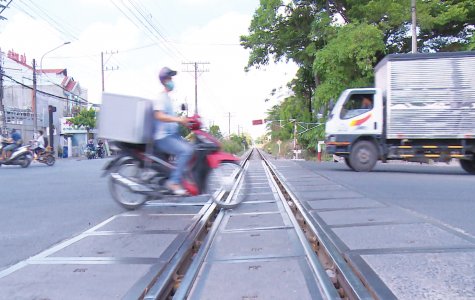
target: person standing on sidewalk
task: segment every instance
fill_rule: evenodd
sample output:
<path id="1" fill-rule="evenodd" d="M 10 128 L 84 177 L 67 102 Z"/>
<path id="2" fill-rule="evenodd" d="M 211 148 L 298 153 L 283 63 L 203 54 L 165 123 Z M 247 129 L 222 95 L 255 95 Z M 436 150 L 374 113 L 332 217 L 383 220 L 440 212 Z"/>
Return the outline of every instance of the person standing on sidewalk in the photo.
<path id="1" fill-rule="evenodd" d="M 171 99 L 169 93 L 174 90 L 174 84 L 172 77 L 178 73 L 164 66 L 159 73 L 159 79 L 164 88 L 163 92 L 160 95 L 154 102 L 155 133 L 154 138 L 155 139 L 154 146 L 158 151 L 176 156 L 176 167 L 172 172 L 166 186 L 173 194 L 182 196 L 186 194 L 186 191 L 181 184 L 184 172 L 193 153 L 193 147 L 179 135 L 179 123 L 186 125 L 189 118 L 177 116 L 174 111 Z"/>

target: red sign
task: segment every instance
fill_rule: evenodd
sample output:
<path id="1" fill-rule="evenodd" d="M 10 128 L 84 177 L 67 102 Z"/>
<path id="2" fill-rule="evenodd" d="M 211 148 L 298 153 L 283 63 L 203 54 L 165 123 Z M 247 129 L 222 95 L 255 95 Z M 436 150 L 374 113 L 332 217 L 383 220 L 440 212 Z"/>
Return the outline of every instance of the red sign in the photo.
<path id="1" fill-rule="evenodd" d="M 263 124 L 263 120 L 261 119 L 257 120 L 253 120 L 252 122 L 252 125 L 259 125 Z"/>
<path id="2" fill-rule="evenodd" d="M 12 50 L 9 50 L 7 54 L 7 57 L 20 63 L 26 64 L 26 56 L 25 54 L 21 55 L 17 53 Z"/>

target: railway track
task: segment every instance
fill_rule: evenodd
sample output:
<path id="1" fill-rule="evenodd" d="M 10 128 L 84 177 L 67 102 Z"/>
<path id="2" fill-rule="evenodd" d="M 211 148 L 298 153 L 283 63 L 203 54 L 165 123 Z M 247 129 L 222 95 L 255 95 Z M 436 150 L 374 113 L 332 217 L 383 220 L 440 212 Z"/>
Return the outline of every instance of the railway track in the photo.
<path id="1" fill-rule="evenodd" d="M 309 218 L 308 214 L 263 154 L 255 149 L 244 155 L 242 172 L 231 190 L 217 195 L 229 204 L 227 209 L 222 209 L 210 199 L 190 197 L 173 201 L 151 201 L 138 210 L 119 214 L 74 237 L 0 272 L 0 294 L 7 299 L 232 299 L 376 299 L 337 251 L 321 226 Z"/>
<path id="2" fill-rule="evenodd" d="M 210 206 L 210 211 L 195 234 L 190 235 L 191 240 L 186 243 L 194 245 L 187 251 L 179 251 L 172 262 L 143 295 L 143 299 L 259 299 L 263 298 L 298 299 L 374 299 L 372 295 L 338 252 L 319 225 L 311 221 L 295 196 L 290 191 L 269 164 L 259 150 L 254 149 L 246 163 L 246 180 L 237 185 L 228 197 L 244 197 L 245 201 L 238 208 L 227 210 L 215 210 Z M 281 284 L 287 284 L 286 288 L 281 290 L 270 282 L 279 282 L 279 277 L 267 282 L 258 279 L 271 276 L 283 276 Z M 291 273 L 294 278 L 285 278 L 285 272 Z"/>

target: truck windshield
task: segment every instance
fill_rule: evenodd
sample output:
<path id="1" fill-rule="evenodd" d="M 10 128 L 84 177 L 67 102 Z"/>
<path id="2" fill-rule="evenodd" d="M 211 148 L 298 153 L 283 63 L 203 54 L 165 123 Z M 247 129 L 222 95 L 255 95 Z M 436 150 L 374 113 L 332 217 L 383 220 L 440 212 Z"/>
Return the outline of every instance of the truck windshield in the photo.
<path id="1" fill-rule="evenodd" d="M 373 94 L 351 94 L 350 96 L 344 104 L 341 111 L 340 118 L 343 119 L 349 119 L 354 117 L 365 113 L 373 109 Z"/>

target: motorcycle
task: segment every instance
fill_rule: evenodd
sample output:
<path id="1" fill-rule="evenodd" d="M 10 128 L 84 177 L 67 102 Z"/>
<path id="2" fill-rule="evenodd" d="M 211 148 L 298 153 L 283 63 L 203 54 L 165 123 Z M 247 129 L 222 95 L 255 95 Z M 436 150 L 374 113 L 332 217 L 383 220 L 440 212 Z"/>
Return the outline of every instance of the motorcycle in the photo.
<path id="1" fill-rule="evenodd" d="M 170 157 L 163 153 L 150 153 L 147 145 L 130 144 L 123 142 L 114 142 L 115 146 L 120 149 L 120 155 L 106 164 L 104 168 L 104 175 L 109 174 L 109 189 L 114 200 L 122 206 L 128 209 L 136 209 L 149 200 L 156 200 L 168 196 L 173 196 L 172 192 L 165 187 L 166 182 L 171 172 L 175 167 L 170 161 Z M 185 172 L 182 184 L 189 196 L 208 194 L 218 206 L 226 208 L 233 207 L 239 203 L 226 204 L 220 201 L 217 196 L 224 192 L 230 192 L 242 170 L 239 158 L 231 154 L 220 151 L 220 143 L 216 138 L 200 129 L 201 125 L 198 114 L 189 119 L 188 127 L 194 135 L 194 140 L 192 144 L 194 148 L 194 153 Z"/>
<path id="2" fill-rule="evenodd" d="M 29 150 L 30 148 L 31 156 L 33 157 L 33 161 L 46 164 L 48 166 L 52 166 L 56 163 L 55 162 L 54 152 L 51 151 L 50 146 L 45 149 L 40 150 L 36 151 L 33 149 L 38 149 L 38 143 L 35 141 L 30 141 L 30 145 Z"/>
<path id="3" fill-rule="evenodd" d="M 104 147 L 102 144 L 98 144 L 97 149 L 97 157 L 100 158 L 104 158 L 105 154 Z"/>
<path id="4" fill-rule="evenodd" d="M 95 159 L 96 157 L 96 149 L 93 147 L 89 147 L 88 145 L 84 151 L 85 156 L 89 159 Z"/>
<path id="5" fill-rule="evenodd" d="M 29 166 L 33 158 L 29 148 L 29 145 L 21 146 L 14 150 L 9 158 L 5 160 L 0 160 L 0 166 L 3 165 L 19 165 L 23 168 L 25 168 Z M 8 144 L 3 142 L 0 146 L 0 152 L 2 152 L 3 148 Z"/>

